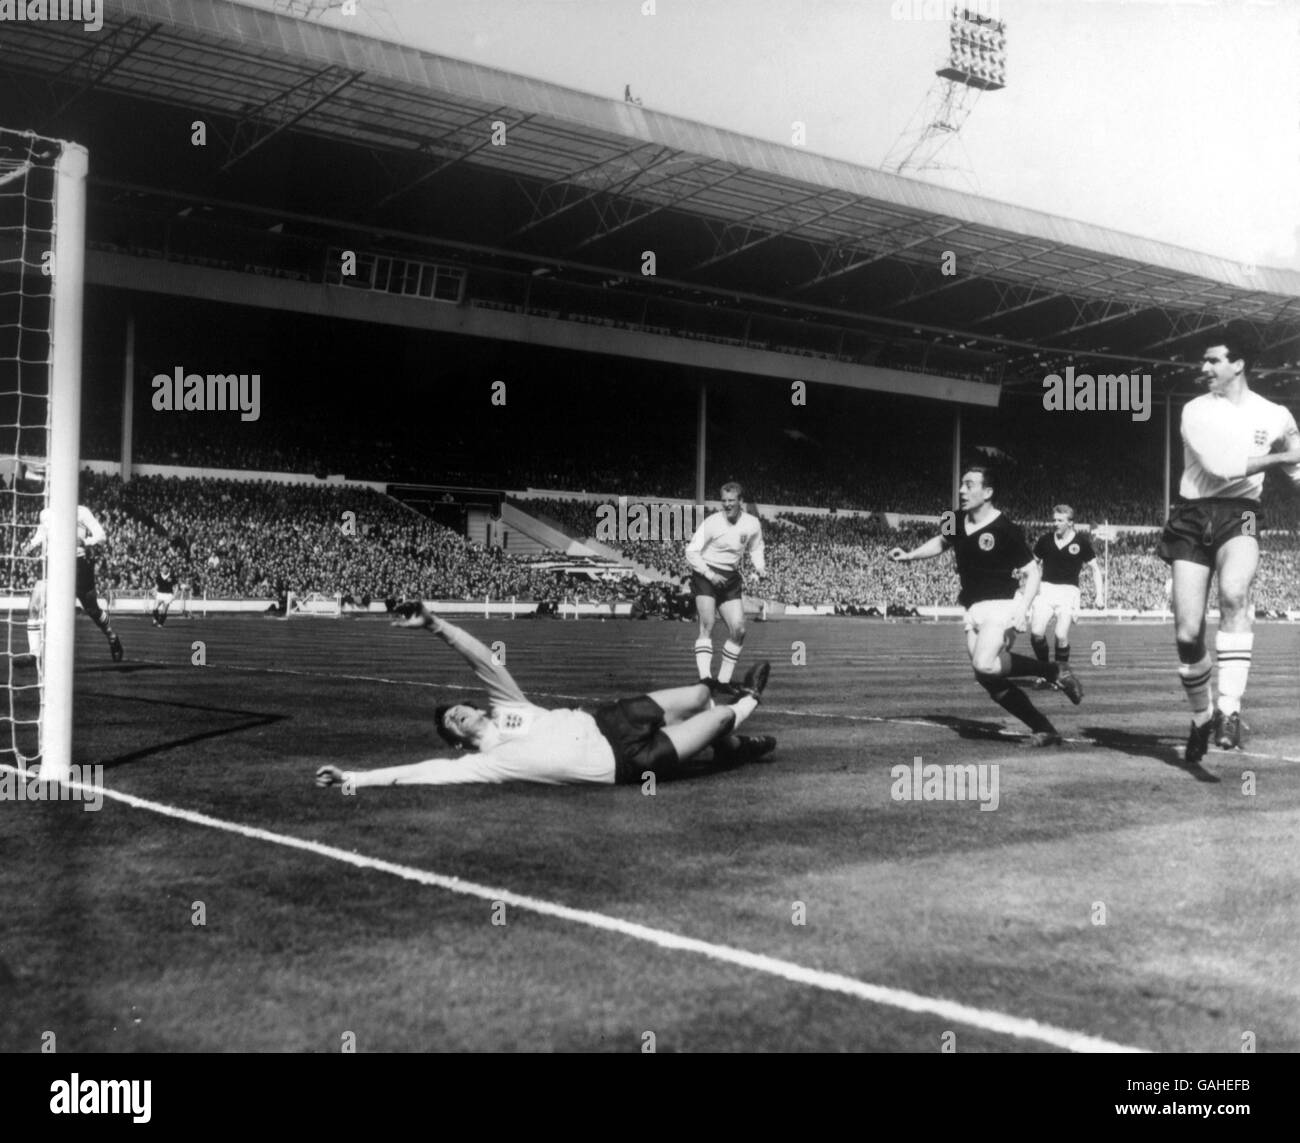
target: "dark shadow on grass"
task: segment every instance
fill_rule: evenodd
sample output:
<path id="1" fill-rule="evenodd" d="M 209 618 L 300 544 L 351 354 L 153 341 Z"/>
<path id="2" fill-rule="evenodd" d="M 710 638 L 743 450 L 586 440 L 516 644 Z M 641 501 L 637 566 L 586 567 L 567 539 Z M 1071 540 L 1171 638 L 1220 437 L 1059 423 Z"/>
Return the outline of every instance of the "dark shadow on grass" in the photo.
<path id="1" fill-rule="evenodd" d="M 113 675 L 153 671 L 165 671 L 172 669 L 163 664 L 121 662 L 116 664 L 111 662 L 93 666 L 82 666 L 77 668 L 77 674 L 109 674 Z"/>
<path id="2" fill-rule="evenodd" d="M 942 714 L 925 714 L 918 717 L 940 724 L 954 731 L 960 738 L 1000 742 L 1004 744 L 1015 740 L 1000 724 L 975 720 Z"/>
<path id="3" fill-rule="evenodd" d="M 1215 784 L 1221 781 L 1218 777 L 1204 769 L 1199 763 L 1188 765 L 1176 749 L 1170 746 L 1167 739 L 1155 734 L 1139 734 L 1113 728 L 1097 727 L 1082 728 L 1081 733 L 1091 739 L 1100 747 L 1138 757 L 1152 759 L 1184 772 L 1199 782 Z"/>
<path id="4" fill-rule="evenodd" d="M 101 762 L 106 770 L 160 753 L 206 740 L 274 724 L 289 717 L 285 715 L 217 707 L 134 695 L 99 695 L 83 692 L 81 697 L 96 697 L 108 699 L 116 703 L 133 702 L 151 706 L 202 712 L 211 714 L 239 716 L 245 720 L 237 724 L 195 733 L 130 752 Z"/>

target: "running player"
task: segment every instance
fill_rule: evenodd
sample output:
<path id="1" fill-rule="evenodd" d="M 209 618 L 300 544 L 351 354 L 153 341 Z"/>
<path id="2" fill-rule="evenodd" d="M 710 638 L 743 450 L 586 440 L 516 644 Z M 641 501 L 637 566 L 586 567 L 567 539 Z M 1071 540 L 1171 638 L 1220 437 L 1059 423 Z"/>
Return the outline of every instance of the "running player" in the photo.
<path id="1" fill-rule="evenodd" d="M 1187 403 L 1180 418 L 1185 462 L 1178 499 L 1171 511 L 1156 553 L 1172 567 L 1172 600 L 1180 679 L 1193 714 L 1184 760 L 1191 765 L 1204 758 L 1212 737 L 1223 750 L 1241 747 L 1241 711 L 1253 650 L 1253 608 L 1249 594 L 1259 563 L 1258 533 L 1264 523 L 1259 502 L 1267 469 L 1300 462 L 1300 434 L 1291 411 L 1252 392 L 1247 382 L 1252 353 L 1246 341 L 1234 335 L 1205 349 L 1200 373 L 1210 391 Z M 1210 658 L 1205 638 L 1209 584 L 1217 571 L 1220 621 L 1215 641 L 1218 663 L 1218 705 L 1213 704 Z"/>
<path id="2" fill-rule="evenodd" d="M 1087 535 L 1075 531 L 1074 510 L 1069 505 L 1061 504 L 1053 508 L 1054 531 L 1040 537 L 1033 550 L 1034 557 L 1040 562 L 1042 581 L 1031 610 L 1030 621 L 1031 644 L 1038 661 L 1048 662 L 1049 647 L 1046 635 L 1048 625 L 1055 615 L 1055 662 L 1068 664 L 1070 656 L 1069 634 L 1072 623 L 1080 608 L 1081 598 L 1078 580 L 1083 566 L 1090 569 L 1094 583 L 1096 607 L 1104 607 L 1104 590 L 1095 552 Z"/>
<path id="3" fill-rule="evenodd" d="M 747 674 L 735 704 L 711 707 L 709 689 L 702 684 L 660 691 L 603 704 L 592 712 L 574 709 L 547 710 L 532 703 L 484 644 L 456 626 L 428 612 L 422 603 L 407 603 L 400 608 L 408 617 L 394 625 L 430 629 L 463 657 L 490 694 L 490 710 L 464 703 L 438 707 L 434 712 L 435 729 L 449 745 L 474 751 L 473 755 L 435 758 L 422 762 L 367 771 L 345 771 L 335 766 L 323 766 L 316 772 L 317 785 L 377 785 L 491 783 L 526 781 L 548 784 L 626 784 L 643 782 L 648 772 L 661 779 L 674 777 L 684 763 L 711 745 L 715 759 L 730 765 L 751 761 L 770 753 L 777 745 L 771 737 L 738 737 L 731 734 L 756 708 L 767 681 L 770 665 L 761 662 Z"/>
<path id="4" fill-rule="evenodd" d="M 87 614 L 106 636 L 113 662 L 122 661 L 124 648 L 112 627 L 107 614 L 99 607 L 94 572 L 94 561 L 90 551 L 106 541 L 106 532 L 88 508 L 77 505 L 76 597 Z M 35 665 L 39 662 L 43 646 L 43 630 L 46 599 L 46 584 L 43 579 L 34 586 L 29 605 L 28 637 L 30 655 L 14 657 L 16 665 Z M 22 550 L 24 555 L 47 546 L 49 509 L 44 507 L 40 513 L 38 525 L 33 535 Z"/>
<path id="5" fill-rule="evenodd" d="M 686 558 L 692 572 L 692 590 L 696 598 L 698 629 L 694 652 L 700 680 L 712 690 L 735 693 L 731 680 L 742 649 L 746 633 L 743 599 L 744 580 L 741 569 L 743 558 L 747 551 L 753 568 L 752 579 L 756 584 L 766 573 L 763 539 L 759 519 L 742 509 L 742 486 L 731 481 L 721 487 L 722 510 L 710 515 L 697 530 L 686 548 Z M 719 611 L 729 631 L 715 680 L 712 672 L 713 643 L 712 632 Z"/>
<path id="6" fill-rule="evenodd" d="M 1010 680 L 1016 677 L 1038 676 L 1057 686 L 1076 705 L 1082 701 L 1082 687 L 1066 663 L 1049 663 L 1010 652 L 1017 631 L 1026 630 L 1027 613 L 1039 589 L 1040 567 L 1027 546 L 1022 529 L 993 506 L 994 482 L 987 466 L 972 466 L 964 472 L 959 488 L 960 510 L 953 526 L 910 552 L 895 547 L 889 555 L 898 562 L 935 558 L 951 547 L 955 553 L 961 588 L 958 602 L 966 609 L 967 646 L 977 681 L 998 704 L 1031 729 L 1028 744 L 1037 748 L 1061 744 L 1063 738 L 1052 723 L 1034 707 L 1027 693 Z M 1018 577 L 1024 577 L 1023 594 L 1018 591 Z"/>
<path id="7" fill-rule="evenodd" d="M 156 597 L 155 608 L 151 611 L 153 626 L 158 627 L 164 627 L 169 609 L 175 597 L 176 581 L 169 564 L 164 562 L 161 566 L 156 577 Z"/>

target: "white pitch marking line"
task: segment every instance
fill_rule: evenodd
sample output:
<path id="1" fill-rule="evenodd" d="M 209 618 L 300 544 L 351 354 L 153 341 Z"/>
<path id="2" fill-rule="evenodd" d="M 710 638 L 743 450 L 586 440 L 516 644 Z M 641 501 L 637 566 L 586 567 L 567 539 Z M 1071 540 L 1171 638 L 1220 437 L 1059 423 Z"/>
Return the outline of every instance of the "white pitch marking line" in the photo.
<path id="1" fill-rule="evenodd" d="M 936 1016 L 948 1021 L 1076 1052 L 1140 1053 L 1146 1050 L 1031 1020 L 865 982 L 835 973 L 812 969 L 791 962 L 701 940 L 536 898 L 339 849 L 328 845 L 226 821 L 118 791 L 70 781 L 66 786 L 93 791 L 105 798 L 187 822 L 293 848 L 360 868 L 384 872 L 410 881 L 493 902 L 500 901 L 520 909 L 644 941 L 669 950 L 689 952 L 796 983 L 911 1012 Z M 2 763 L 0 769 L 13 770 Z"/>

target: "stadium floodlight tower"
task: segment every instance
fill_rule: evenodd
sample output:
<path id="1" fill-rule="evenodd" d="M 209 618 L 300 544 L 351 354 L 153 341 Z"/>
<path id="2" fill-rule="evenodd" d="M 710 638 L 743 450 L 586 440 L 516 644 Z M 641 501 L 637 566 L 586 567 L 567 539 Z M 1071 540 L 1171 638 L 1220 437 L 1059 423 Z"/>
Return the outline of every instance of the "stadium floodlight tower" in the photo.
<path id="1" fill-rule="evenodd" d="M 955 5 L 949 28 L 949 50 L 946 64 L 936 71 L 936 79 L 923 105 L 922 126 L 918 131 L 909 124 L 884 160 L 885 168 L 896 172 L 951 169 L 939 161 L 939 156 L 961 130 L 982 93 L 1002 89 L 1006 84 L 1006 43 L 1005 22 L 995 18 L 996 0 L 971 6 Z"/>

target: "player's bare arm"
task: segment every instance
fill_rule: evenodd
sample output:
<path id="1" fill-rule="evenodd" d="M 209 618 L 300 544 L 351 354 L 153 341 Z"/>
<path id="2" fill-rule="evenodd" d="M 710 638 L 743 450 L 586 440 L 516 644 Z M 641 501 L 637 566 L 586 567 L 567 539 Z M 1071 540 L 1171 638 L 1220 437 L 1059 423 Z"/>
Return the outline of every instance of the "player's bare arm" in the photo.
<path id="1" fill-rule="evenodd" d="M 889 553 L 891 560 L 898 562 L 908 562 L 933 558 L 942 554 L 947 548 L 941 535 L 935 537 L 909 552 L 897 546 Z"/>
<path id="2" fill-rule="evenodd" d="M 1245 475 L 1250 476 L 1275 467 L 1300 463 L 1300 434 L 1293 428 L 1289 430 L 1285 439 L 1279 443 L 1278 450 L 1261 456 L 1247 458 Z"/>
<path id="3" fill-rule="evenodd" d="M 1041 585 L 1042 573 L 1040 562 L 1036 558 L 1019 569 L 1017 574 L 1022 577 L 1022 596 L 1014 624 L 1017 631 L 1024 631 L 1027 626 L 1028 614 Z"/>
<path id="4" fill-rule="evenodd" d="M 1101 609 L 1106 607 L 1104 587 L 1101 570 L 1096 560 L 1092 560 L 1086 565 L 1090 570 L 1094 581 L 1095 597 L 1095 604 L 1097 608 Z"/>

